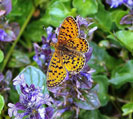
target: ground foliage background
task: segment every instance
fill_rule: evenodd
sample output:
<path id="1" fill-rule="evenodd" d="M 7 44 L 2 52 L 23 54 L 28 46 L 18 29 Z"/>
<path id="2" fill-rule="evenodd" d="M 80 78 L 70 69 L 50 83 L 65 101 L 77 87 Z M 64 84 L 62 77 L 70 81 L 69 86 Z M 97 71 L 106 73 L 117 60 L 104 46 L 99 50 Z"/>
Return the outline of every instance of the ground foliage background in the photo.
<path id="1" fill-rule="evenodd" d="M 91 58 L 88 64 L 96 72 L 92 73 L 92 78 L 94 82 L 92 87 L 98 86 L 97 93 L 100 104 L 99 109 L 91 108 L 90 110 L 80 109 L 79 114 L 79 119 L 132 119 L 133 105 L 133 41 L 133 32 L 131 28 L 131 24 L 119 24 L 122 18 L 129 13 L 129 9 L 126 6 L 122 5 L 116 8 L 112 8 L 103 0 L 12 0 L 12 11 L 4 17 L 10 23 L 15 22 L 19 24 L 20 29 L 19 34 L 14 41 L 10 42 L 4 42 L 0 41 L 0 70 L 2 74 L 6 77 L 6 73 L 9 69 L 12 73 L 12 77 L 10 83 L 4 87 L 11 88 L 6 91 L 0 90 L 0 119 L 9 118 L 8 112 L 8 108 L 7 104 L 10 102 L 15 104 L 19 100 L 19 96 L 13 85 L 12 81 L 26 66 L 30 65 L 35 67 L 39 69 L 38 65 L 33 59 L 35 52 L 33 47 L 33 43 L 42 44 L 42 36 L 46 36 L 46 31 L 45 33 L 44 27 L 52 26 L 54 29 L 59 26 L 62 22 L 67 16 L 71 16 L 75 17 L 79 15 L 85 18 L 91 17 L 95 20 L 93 26 L 97 26 L 97 30 L 94 32 L 92 40 L 88 42 L 93 49 Z M 73 111 L 67 111 L 61 118 L 65 119 L 69 119 L 73 115 Z M 31 67 L 30 73 L 31 77 L 34 69 Z M 35 78 L 30 82 L 34 82 L 39 78 Z M 1 88 L 5 84 L 0 84 Z M 46 81 L 46 75 L 45 78 Z"/>

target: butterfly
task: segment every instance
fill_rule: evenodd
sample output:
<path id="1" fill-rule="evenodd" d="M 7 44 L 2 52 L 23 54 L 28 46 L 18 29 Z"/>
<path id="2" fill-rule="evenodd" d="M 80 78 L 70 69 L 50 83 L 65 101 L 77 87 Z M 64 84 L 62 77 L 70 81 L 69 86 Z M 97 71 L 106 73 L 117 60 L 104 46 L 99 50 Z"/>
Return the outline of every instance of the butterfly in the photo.
<path id="1" fill-rule="evenodd" d="M 52 56 L 48 69 L 47 74 L 47 86 L 50 87 L 55 87 L 62 83 L 65 79 L 67 76 L 67 72 L 68 72 L 73 75 L 76 74 L 82 70 L 85 64 L 86 59 L 84 53 L 88 52 L 89 48 L 89 45 L 87 41 L 79 36 L 79 29 L 78 25 L 76 21 L 73 17 L 69 16 L 63 22 L 60 28 L 58 38 L 58 42 L 54 45 L 55 49 L 55 51 Z"/>

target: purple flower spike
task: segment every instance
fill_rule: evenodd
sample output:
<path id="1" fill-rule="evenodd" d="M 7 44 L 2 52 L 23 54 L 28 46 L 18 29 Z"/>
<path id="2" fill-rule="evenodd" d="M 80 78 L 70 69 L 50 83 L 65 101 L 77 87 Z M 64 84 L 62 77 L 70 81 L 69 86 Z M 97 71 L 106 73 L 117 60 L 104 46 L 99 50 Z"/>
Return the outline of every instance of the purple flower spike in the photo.
<path id="1" fill-rule="evenodd" d="M 1 28 L 0 29 L 0 41 L 5 42 L 10 42 L 16 40 L 17 37 L 19 33 L 20 29 L 19 25 L 17 23 L 13 23 L 9 25 L 8 22 L 4 23 L 6 22 L 2 21 L 0 23 Z"/>
<path id="2" fill-rule="evenodd" d="M 2 3 L 5 8 L 6 12 L 6 14 L 10 13 L 10 12 L 12 9 L 12 1 L 10 0 L 3 0 Z"/>
<path id="3" fill-rule="evenodd" d="M 19 102 L 15 103 L 17 104 L 12 104 L 10 103 L 8 104 L 9 108 L 8 113 L 10 117 L 16 116 L 14 117 L 17 119 L 24 118 L 26 115 L 27 119 L 52 119 L 53 113 L 53 108 L 49 106 L 51 106 L 53 102 L 53 99 L 47 94 L 44 95 L 40 92 L 42 92 L 40 88 L 37 87 L 37 88 L 32 84 L 29 86 L 26 84 L 24 79 L 22 78 L 24 78 L 23 74 L 18 78 L 20 79 L 15 79 L 14 82 L 15 86 L 17 84 L 19 84 L 21 88 L 21 93 L 20 97 Z M 21 79 L 22 81 L 20 81 Z M 23 81 L 23 83 L 21 82 Z"/>
<path id="4" fill-rule="evenodd" d="M 2 73 L 0 73 L 0 83 L 4 78 L 4 77 Z"/>
<path id="5" fill-rule="evenodd" d="M 88 52 L 84 54 L 86 60 L 85 65 L 81 71 L 79 72 L 68 72 L 67 70 L 67 74 L 64 81 L 59 86 L 55 87 L 49 87 L 49 91 L 53 93 L 54 103 L 56 108 L 56 112 L 54 114 L 53 118 L 57 118 L 59 116 L 60 119 L 61 117 L 61 115 L 66 111 L 73 111 L 73 109 L 76 109 L 78 115 L 79 106 L 78 108 L 74 100 L 87 101 L 84 97 L 84 94 L 89 94 L 89 92 L 93 82 L 91 76 L 90 68 L 87 63 L 89 60 L 91 56 L 92 52 L 92 48 L 90 47 Z M 51 49 L 50 45 L 53 43 L 57 43 L 58 39 L 59 32 L 61 27 L 61 25 L 54 31 L 53 32 L 53 28 L 49 27 L 46 29 L 47 35 L 47 37 L 42 37 L 42 41 L 43 43 L 41 47 L 39 45 L 35 44 L 34 43 L 34 47 L 36 54 L 34 57 L 34 59 L 38 64 L 42 64 L 40 66 L 45 74 L 46 73 L 47 73 L 49 63 L 53 53 L 53 49 Z M 92 37 L 94 32 L 97 28 L 98 27 L 94 27 L 91 29 L 88 28 L 94 23 L 92 18 L 89 18 L 85 19 L 79 16 L 76 17 L 77 24 L 79 28 L 80 34 L 79 32 L 79 37 L 83 38 L 89 41 Z M 46 113 L 48 112 L 47 107 L 45 111 Z M 58 100 L 61 98 L 62 98 L 62 100 Z M 46 104 L 50 106 L 47 102 Z M 46 100 L 47 100 L 46 96 L 45 99 Z M 49 98 L 48 98 L 49 100 L 51 99 Z"/>
<path id="6" fill-rule="evenodd" d="M 79 27 L 82 25 L 86 26 L 87 28 L 88 26 L 89 25 L 87 20 L 82 17 L 78 16 L 77 17 L 76 16 Z"/>
<path id="7" fill-rule="evenodd" d="M 9 14 L 11 11 L 12 10 L 12 1 L 11 0 L 2 0 L 2 2 L 1 2 L 1 6 L 4 12 L 5 11 L 4 14 L 2 14 L 3 16 L 4 14 Z M 0 11 L 1 12 L 1 10 Z M 0 9 L 1 9 L 1 8 Z"/>
<path id="8" fill-rule="evenodd" d="M 7 33 L 2 29 L 0 29 L 0 41 L 4 41 L 7 36 Z"/>
<path id="9" fill-rule="evenodd" d="M 88 52 L 86 53 L 85 54 L 86 58 L 86 62 L 88 62 L 91 57 L 93 49 L 94 48 L 90 47 Z"/>
<path id="10" fill-rule="evenodd" d="M 133 0 L 124 0 L 125 3 L 132 11 L 133 7 Z"/>
<path id="11" fill-rule="evenodd" d="M 10 90 L 10 89 L 9 85 L 12 78 L 12 74 L 11 71 L 8 70 L 4 76 L 1 72 L 0 75 L 0 93 L 3 93 L 4 93 L 5 97 L 7 97 L 8 94 L 6 93 L 3 92 L 5 92 L 9 90 Z M 8 99 L 4 99 L 6 100 Z"/>
<path id="12" fill-rule="evenodd" d="M 121 5 L 122 4 L 126 5 L 131 11 L 133 8 L 133 0 L 106 0 L 106 4 L 107 2 L 110 6 L 111 4 L 111 8 L 115 8 Z"/>
<path id="13" fill-rule="evenodd" d="M 111 9 L 112 8 L 114 7 L 115 8 L 124 3 L 124 0 L 106 0 L 106 4 L 107 3 L 111 5 Z"/>

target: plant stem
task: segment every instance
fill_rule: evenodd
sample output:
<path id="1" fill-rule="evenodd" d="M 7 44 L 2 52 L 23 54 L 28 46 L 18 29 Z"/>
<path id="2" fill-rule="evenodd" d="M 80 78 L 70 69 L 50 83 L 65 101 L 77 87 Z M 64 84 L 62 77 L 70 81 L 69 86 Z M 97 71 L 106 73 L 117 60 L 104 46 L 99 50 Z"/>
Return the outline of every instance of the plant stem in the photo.
<path id="1" fill-rule="evenodd" d="M 115 98 L 114 96 L 109 96 L 110 98 L 110 100 L 115 101 L 116 100 L 122 103 L 130 103 L 130 101 L 121 99 L 122 98 L 117 98 L 119 97 Z"/>
<path id="2" fill-rule="evenodd" d="M 17 37 L 9 51 L 7 55 L 6 56 L 1 69 L 1 72 L 3 72 L 5 67 L 6 67 L 7 64 L 12 53 L 13 53 L 14 49 L 20 38 L 24 31 L 32 16 L 35 10 L 35 7 L 33 6 L 26 20 L 22 26 L 18 36 Z"/>

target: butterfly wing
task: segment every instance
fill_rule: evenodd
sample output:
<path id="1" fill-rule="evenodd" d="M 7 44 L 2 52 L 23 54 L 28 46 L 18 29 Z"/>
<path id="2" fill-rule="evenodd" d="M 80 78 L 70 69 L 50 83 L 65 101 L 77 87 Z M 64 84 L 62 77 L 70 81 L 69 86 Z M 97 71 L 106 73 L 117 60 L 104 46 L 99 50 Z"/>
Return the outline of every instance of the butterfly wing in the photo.
<path id="1" fill-rule="evenodd" d="M 70 16 L 66 18 L 62 24 L 59 32 L 58 39 L 58 43 L 62 43 L 65 44 L 70 40 L 74 39 L 75 38 L 79 35 L 79 30 L 77 29 L 79 29 L 77 24 L 73 17 Z"/>
<path id="2" fill-rule="evenodd" d="M 50 87 L 54 87 L 58 85 L 62 82 L 63 82 L 63 81 L 65 78 L 67 74 L 66 70 L 61 60 L 60 54 L 61 53 L 57 50 L 56 49 L 51 59 L 49 67 L 47 73 L 47 86 Z"/>
<path id="3" fill-rule="evenodd" d="M 60 45 L 60 43 L 65 45 L 65 48 L 66 46 L 69 50 L 69 48 L 83 53 L 87 52 L 89 48 L 88 42 L 84 39 L 83 38 L 79 38 L 79 29 L 77 24 L 74 18 L 69 16 L 69 17 L 66 18 L 61 26 L 58 38 L 58 42 Z"/>
<path id="4" fill-rule="evenodd" d="M 74 51 L 70 51 L 72 50 L 68 51 L 64 51 L 62 54 L 63 63 L 65 67 L 67 70 L 68 71 L 72 74 L 77 74 L 81 69 L 82 71 L 83 66 L 84 68 L 85 62 L 85 58 L 84 54 Z"/>
<path id="5" fill-rule="evenodd" d="M 79 52 L 84 53 L 88 52 L 89 48 L 89 44 L 88 43 L 85 39 L 81 38 L 76 38 L 74 39 L 73 39 L 69 41 L 68 42 L 65 46 L 69 49 L 78 51 Z"/>

